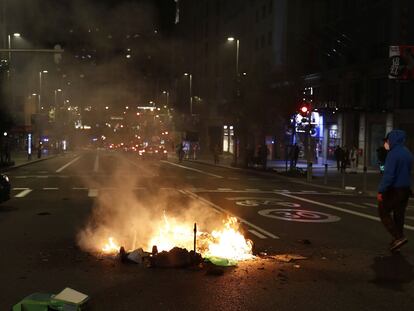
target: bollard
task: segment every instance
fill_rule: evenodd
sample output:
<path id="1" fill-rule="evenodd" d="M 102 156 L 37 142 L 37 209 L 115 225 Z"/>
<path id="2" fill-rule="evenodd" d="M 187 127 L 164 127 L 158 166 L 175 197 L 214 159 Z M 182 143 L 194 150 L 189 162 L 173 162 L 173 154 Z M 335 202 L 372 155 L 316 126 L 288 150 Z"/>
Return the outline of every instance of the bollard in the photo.
<path id="1" fill-rule="evenodd" d="M 327 185 L 328 183 L 328 164 L 325 164 L 324 179 L 324 184 Z"/>
<path id="2" fill-rule="evenodd" d="M 312 179 L 312 162 L 308 162 L 307 175 L 307 180 L 309 183 Z"/>
<path id="3" fill-rule="evenodd" d="M 344 169 L 341 173 L 342 177 L 341 175 L 342 179 L 341 177 L 342 181 L 342 189 L 345 189 L 345 181 L 346 183 L 345 179 L 346 175 L 345 176 L 345 171 Z"/>
<path id="4" fill-rule="evenodd" d="M 368 167 L 364 166 L 363 171 L 363 192 L 366 193 L 367 191 L 367 168 Z"/>

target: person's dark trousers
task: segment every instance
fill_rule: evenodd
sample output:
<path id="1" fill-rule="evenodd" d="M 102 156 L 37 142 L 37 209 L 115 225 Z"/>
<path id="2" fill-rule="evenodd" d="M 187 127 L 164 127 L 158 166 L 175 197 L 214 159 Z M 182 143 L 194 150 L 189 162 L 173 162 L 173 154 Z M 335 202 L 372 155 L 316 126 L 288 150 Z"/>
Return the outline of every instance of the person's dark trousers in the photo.
<path id="1" fill-rule="evenodd" d="M 337 160 L 337 170 L 340 171 L 341 167 L 342 167 L 341 162 L 340 160 Z"/>
<path id="2" fill-rule="evenodd" d="M 399 239 L 404 237 L 404 227 L 406 207 L 407 207 L 409 197 L 411 192 L 409 188 L 392 188 L 383 194 L 383 201 L 378 204 L 379 215 L 383 224 L 387 230 L 393 237 L 395 239 Z"/>

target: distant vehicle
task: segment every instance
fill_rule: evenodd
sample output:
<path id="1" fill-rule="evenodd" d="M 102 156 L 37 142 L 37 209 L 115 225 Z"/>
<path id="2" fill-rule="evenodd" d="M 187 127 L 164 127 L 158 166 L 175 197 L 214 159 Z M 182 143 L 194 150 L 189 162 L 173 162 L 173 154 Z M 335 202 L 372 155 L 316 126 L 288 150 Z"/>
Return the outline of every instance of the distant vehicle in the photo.
<path id="1" fill-rule="evenodd" d="M 138 152 L 139 156 L 143 159 L 166 160 L 168 157 L 168 153 L 164 146 L 151 146 L 151 145 L 146 147 L 139 150 Z"/>
<path id="2" fill-rule="evenodd" d="M 11 187 L 9 179 L 6 175 L 0 174 L 0 203 L 6 201 L 10 199 L 10 193 Z"/>

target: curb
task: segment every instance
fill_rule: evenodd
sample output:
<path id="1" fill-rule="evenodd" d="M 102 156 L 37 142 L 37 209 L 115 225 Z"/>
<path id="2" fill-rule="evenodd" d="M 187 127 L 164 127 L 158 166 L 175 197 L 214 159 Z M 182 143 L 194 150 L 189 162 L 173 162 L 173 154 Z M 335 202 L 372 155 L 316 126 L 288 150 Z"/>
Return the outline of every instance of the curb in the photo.
<path id="1" fill-rule="evenodd" d="M 186 161 L 205 165 L 210 166 L 217 167 L 234 170 L 240 170 L 253 173 L 254 174 L 269 177 L 275 177 L 289 181 L 293 183 L 309 186 L 325 190 L 340 191 L 344 193 L 353 193 L 346 190 L 342 188 L 328 186 L 316 184 L 312 184 L 305 181 L 301 181 L 294 178 L 283 176 L 277 173 L 263 172 L 256 171 L 243 168 L 227 166 L 223 165 L 215 165 L 215 164 L 197 160 L 186 160 Z M 357 190 L 352 191 L 356 195 L 364 195 L 376 197 L 377 193 L 373 191 L 368 191 L 364 193 Z"/>
<path id="2" fill-rule="evenodd" d="M 48 157 L 35 160 L 30 161 L 16 165 L 8 167 L 1 169 L 0 170 L 1 173 L 11 171 L 19 168 L 22 167 L 26 166 L 40 162 L 58 157 L 60 155 L 50 155 L 52 156 L 48 156 Z"/>

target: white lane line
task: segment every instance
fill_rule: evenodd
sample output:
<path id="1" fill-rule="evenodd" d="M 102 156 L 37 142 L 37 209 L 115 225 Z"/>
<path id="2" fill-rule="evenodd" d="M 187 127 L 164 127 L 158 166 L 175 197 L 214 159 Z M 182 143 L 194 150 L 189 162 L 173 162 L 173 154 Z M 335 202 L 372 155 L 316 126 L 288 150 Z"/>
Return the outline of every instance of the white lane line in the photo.
<path id="1" fill-rule="evenodd" d="M 36 176 L 36 178 L 49 178 L 49 176 L 47 175 L 40 175 Z"/>
<path id="2" fill-rule="evenodd" d="M 97 173 L 99 169 L 99 153 L 97 150 L 97 152 L 94 164 L 94 172 Z"/>
<path id="3" fill-rule="evenodd" d="M 371 203 L 364 203 L 364 205 L 371 207 L 377 208 L 379 206 L 377 204 Z"/>
<path id="4" fill-rule="evenodd" d="M 414 220 L 414 216 L 406 216 L 405 218 L 407 219 Z"/>
<path id="5" fill-rule="evenodd" d="M 367 206 L 361 205 L 351 202 L 337 202 L 338 204 L 342 204 L 354 207 L 360 208 L 367 209 Z"/>
<path id="6" fill-rule="evenodd" d="M 261 239 L 265 239 L 268 238 L 264 235 L 263 235 L 255 230 L 252 229 L 248 230 L 248 231 Z"/>
<path id="7" fill-rule="evenodd" d="M 14 191 L 16 191 L 30 189 L 26 187 L 21 188 L 23 187 L 16 187 L 11 189 Z"/>
<path id="8" fill-rule="evenodd" d="M 246 188 L 245 191 L 254 191 L 252 192 L 262 191 L 260 189 L 254 188 Z"/>
<path id="9" fill-rule="evenodd" d="M 279 239 L 279 237 L 261 228 L 242 218 L 238 216 L 237 216 L 223 208 L 210 201 L 209 201 L 198 195 L 189 191 L 183 190 L 179 190 L 179 192 L 192 198 L 196 200 L 198 200 L 215 209 L 225 214 L 230 216 L 235 217 L 241 222 L 249 226 L 262 234 L 274 239 Z"/>
<path id="10" fill-rule="evenodd" d="M 71 189 L 76 190 L 88 190 L 88 188 L 84 187 L 74 187 Z"/>
<path id="11" fill-rule="evenodd" d="M 23 190 L 14 196 L 17 198 L 21 198 L 24 197 L 30 193 L 31 191 L 32 193 L 32 189 L 27 189 Z"/>
<path id="12" fill-rule="evenodd" d="M 232 189 L 230 188 L 217 188 L 218 191 L 232 191 Z"/>
<path id="13" fill-rule="evenodd" d="M 333 205 L 315 201 L 285 193 L 278 193 L 282 196 L 288 197 L 294 199 L 312 204 L 321 206 L 327 208 L 346 213 L 350 214 L 364 218 L 376 221 L 381 222 L 380 218 L 367 214 L 362 213 L 355 211 L 350 210 L 343 208 L 338 207 Z M 414 226 L 405 225 L 404 228 L 414 231 Z"/>
<path id="14" fill-rule="evenodd" d="M 55 187 L 47 187 L 43 188 L 43 190 L 59 190 L 59 188 Z"/>
<path id="15" fill-rule="evenodd" d="M 88 196 L 89 197 L 97 197 L 98 195 L 98 189 L 89 189 Z"/>
<path id="16" fill-rule="evenodd" d="M 317 191 L 311 190 L 303 190 L 300 192 L 305 193 L 317 193 Z"/>
<path id="17" fill-rule="evenodd" d="M 56 173 L 59 173 L 69 166 L 77 161 L 82 157 L 80 156 L 77 157 L 69 162 L 58 169 L 57 168 Z"/>
<path id="18" fill-rule="evenodd" d="M 20 179 L 25 179 L 29 177 L 27 176 L 16 176 L 13 178 Z"/>
<path id="19" fill-rule="evenodd" d="M 184 169 L 196 172 L 209 176 L 217 178 L 225 178 L 222 176 L 210 173 L 200 170 L 193 168 L 192 168 L 182 165 L 163 160 L 162 163 L 165 163 L 174 166 Z"/>
<path id="20" fill-rule="evenodd" d="M 228 177 L 229 180 L 240 180 L 240 178 L 234 177 Z"/>

